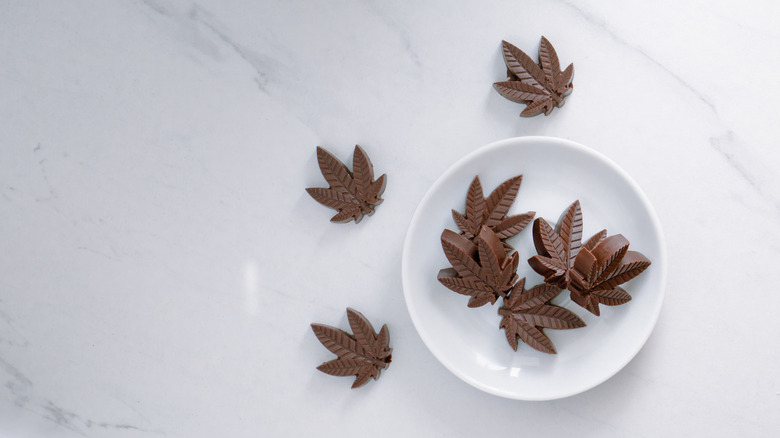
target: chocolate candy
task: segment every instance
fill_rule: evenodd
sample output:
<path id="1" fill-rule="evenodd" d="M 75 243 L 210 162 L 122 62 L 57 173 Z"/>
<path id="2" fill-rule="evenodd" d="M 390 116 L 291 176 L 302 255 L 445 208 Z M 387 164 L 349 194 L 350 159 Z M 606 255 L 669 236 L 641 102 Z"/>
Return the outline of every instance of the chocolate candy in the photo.
<path id="1" fill-rule="evenodd" d="M 508 71 L 508 81 L 494 83 L 494 88 L 504 97 L 515 102 L 527 104 L 526 108 L 521 112 L 521 116 L 531 117 L 544 112 L 547 116 L 554 107 L 562 107 L 565 103 L 564 98 L 572 92 L 573 88 L 572 82 L 574 70 L 572 63 L 564 71 L 560 71 L 560 65 L 556 51 L 548 40 L 542 35 L 539 52 L 539 65 L 521 50 L 508 42 L 502 41 L 503 54 Z"/>
<path id="2" fill-rule="evenodd" d="M 507 254 L 501 241 L 496 234 L 486 226 L 482 226 L 473 243 L 464 236 L 445 229 L 441 236 L 442 247 L 453 268 L 441 270 L 438 275 L 438 281 L 454 292 L 471 296 L 468 307 L 479 307 L 488 303 L 494 304 L 498 298 L 506 295 L 518 279 L 516 272 L 519 262 L 519 257 L 517 253 Z"/>
<path id="3" fill-rule="evenodd" d="M 583 246 L 575 258 L 570 277 L 569 287 L 571 299 L 597 316 L 600 315 L 599 304 L 614 306 L 623 304 L 631 300 L 631 296 L 623 289 L 617 286 L 637 276 L 650 266 L 651 262 L 642 253 L 628 250 L 629 241 L 619 234 L 608 237 L 597 239 L 598 243 L 594 246 L 587 245 Z M 605 231 L 596 235 L 601 236 L 606 235 Z"/>
<path id="4" fill-rule="evenodd" d="M 373 174 L 373 166 L 364 150 L 356 144 L 353 157 L 353 173 L 344 164 L 324 149 L 318 146 L 317 151 L 318 164 L 323 176 L 330 185 L 330 188 L 307 188 L 306 191 L 316 200 L 322 204 L 338 210 L 337 214 L 331 218 L 331 222 L 346 222 L 353 219 L 357 224 L 366 215 L 373 214 L 376 206 L 382 202 L 381 195 L 384 191 L 386 184 L 386 175 L 382 175 L 374 181 Z"/>
<path id="5" fill-rule="evenodd" d="M 338 376 L 357 376 L 352 386 L 353 389 L 361 386 L 368 382 L 370 378 L 378 379 L 382 369 L 386 369 L 390 365 L 392 349 L 389 345 L 389 331 L 385 324 L 377 335 L 370 322 L 360 312 L 347 307 L 347 312 L 349 323 L 354 335 L 330 326 L 319 324 L 311 324 L 312 329 L 322 344 L 330 351 L 338 356 L 338 358 L 322 364 L 316 368 L 327 374 Z"/>
<path id="6" fill-rule="evenodd" d="M 631 296 L 624 290 L 617 286 L 641 274 L 651 263 L 645 256 L 638 252 L 628 250 L 629 242 L 621 235 L 607 236 L 606 230 L 599 231 L 583 245 L 581 244 L 583 219 L 579 201 L 575 201 L 564 211 L 554 229 L 542 218 L 537 218 L 533 225 L 533 238 L 538 255 L 530 258 L 528 262 L 532 269 L 544 277 L 546 283 L 569 290 L 571 299 L 595 315 L 600 315 L 599 304 L 614 306 L 626 303 L 631 300 Z"/>
<path id="7" fill-rule="evenodd" d="M 544 218 L 537 218 L 533 225 L 533 239 L 538 255 L 531 257 L 528 261 L 529 265 L 538 273 L 543 276 L 546 282 L 566 290 L 569 280 L 569 271 L 581 246 L 582 228 L 582 214 L 579 201 L 575 201 L 563 212 L 554 230 Z"/>
<path id="8" fill-rule="evenodd" d="M 522 278 L 514 287 L 507 297 L 503 298 L 504 306 L 497 311 L 502 317 L 499 327 L 504 329 L 509 344 L 516 351 L 518 347 L 518 338 L 533 348 L 546 353 L 557 354 L 551 341 L 543 332 L 542 328 L 563 329 L 572 329 L 586 326 L 584 322 L 576 315 L 567 309 L 554 305 L 550 301 L 562 290 L 557 287 L 547 284 L 536 285 L 526 292 L 524 288 L 526 278 Z"/>
<path id="9" fill-rule="evenodd" d="M 522 179 L 522 175 L 518 175 L 503 182 L 485 199 L 478 175 L 474 178 L 467 193 L 465 207 L 465 216 L 453 209 L 452 214 L 453 219 L 464 236 L 469 239 L 473 239 L 484 225 L 498 235 L 499 239 L 504 240 L 516 235 L 526 227 L 534 217 L 535 212 L 531 211 L 520 215 L 506 216 L 517 195 Z"/>

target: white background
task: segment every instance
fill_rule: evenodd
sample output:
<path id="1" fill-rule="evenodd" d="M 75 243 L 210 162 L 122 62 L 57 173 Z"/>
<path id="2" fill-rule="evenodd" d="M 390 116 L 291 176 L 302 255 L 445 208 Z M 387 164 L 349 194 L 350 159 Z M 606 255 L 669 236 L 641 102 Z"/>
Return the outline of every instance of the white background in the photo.
<path id="1" fill-rule="evenodd" d="M 567 435 L 592 436 L 768 436 L 780 430 L 779 294 L 776 275 L 780 254 L 780 155 L 778 141 L 780 5 L 769 1 L 568 2 L 564 1 L 449 2 L 94 1 L 0 2 L 0 430 L 0 436 L 109 437 L 233 437 L 363 435 L 384 436 Z M 415 207 L 433 181 L 460 157 L 494 140 L 522 135 L 549 135 L 571 139 L 604 153 L 628 171 L 645 190 L 665 227 L 669 260 L 667 295 L 657 327 L 642 352 L 614 378 L 583 394 L 553 402 L 516 402 L 481 393 L 447 371 L 426 349 L 410 321 L 401 290 L 400 263 L 403 238 Z M 499 44 L 503 38 L 535 55 L 541 34 L 552 40 L 564 65 L 575 62 L 574 93 L 548 117 L 518 118 L 523 107 L 501 98 L 490 85 L 506 77 Z M 366 148 L 378 172 L 389 174 L 384 204 L 360 225 L 328 223 L 333 212 L 310 199 L 303 188 L 324 185 L 316 165 L 315 146 L 322 145 L 346 161 L 356 143 Z M 380 380 L 350 391 L 351 379 L 326 376 L 314 368 L 331 357 L 310 331 L 312 321 L 346 327 L 345 306 L 357 307 L 377 325 L 389 324 L 395 360 Z"/>

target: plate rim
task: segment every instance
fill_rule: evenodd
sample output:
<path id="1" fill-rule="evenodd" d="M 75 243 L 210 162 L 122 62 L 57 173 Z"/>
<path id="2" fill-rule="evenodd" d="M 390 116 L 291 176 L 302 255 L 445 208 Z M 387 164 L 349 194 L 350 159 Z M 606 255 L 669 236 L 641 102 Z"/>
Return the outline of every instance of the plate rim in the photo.
<path id="1" fill-rule="evenodd" d="M 442 365 L 459 378 L 473 387 L 494 395 L 511 399 L 530 401 L 541 401 L 561 399 L 585 392 L 603 383 L 615 375 L 633 360 L 646 343 L 656 326 L 665 297 L 667 276 L 667 249 L 662 226 L 656 211 L 639 184 L 621 167 L 607 156 L 582 144 L 563 138 L 548 136 L 520 136 L 507 138 L 489 143 L 474 150 L 459 159 L 440 175 L 428 189 L 419 202 L 409 223 L 403 245 L 401 269 L 403 294 L 407 309 L 416 331 L 427 348 Z M 660 297 L 652 315 L 652 323 L 645 327 L 640 340 L 626 358 L 615 365 L 603 378 L 572 390 L 545 396 L 536 396 L 506 391 L 488 386 L 469 375 L 461 372 L 444 359 L 424 330 L 420 329 L 420 316 L 410 303 L 409 257 L 412 231 L 421 219 L 421 206 L 426 204 L 443 183 L 447 179 L 464 165 L 478 156 L 509 145 L 518 146 L 532 142 L 552 143 L 587 154 L 602 162 L 620 175 L 630 186 L 648 212 L 653 226 L 658 230 L 660 254 Z"/>

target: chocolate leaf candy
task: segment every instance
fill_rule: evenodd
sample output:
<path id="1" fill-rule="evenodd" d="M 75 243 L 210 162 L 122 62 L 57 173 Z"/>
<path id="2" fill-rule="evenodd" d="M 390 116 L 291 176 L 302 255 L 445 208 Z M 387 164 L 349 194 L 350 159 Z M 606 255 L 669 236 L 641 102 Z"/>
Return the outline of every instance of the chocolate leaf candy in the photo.
<path id="1" fill-rule="evenodd" d="M 506 295 L 518 279 L 516 272 L 519 262 L 518 253 L 507 254 L 502 243 L 495 232 L 483 225 L 473 242 L 464 236 L 447 229 L 441 234 L 441 241 L 444 253 L 454 268 L 441 270 L 438 275 L 438 281 L 454 292 L 471 296 L 468 307 L 479 307 L 488 303 L 494 304 L 498 298 Z"/>
<path id="2" fill-rule="evenodd" d="M 621 235 L 607 237 L 607 230 L 601 230 L 583 244 L 581 243 L 583 223 L 581 210 L 579 201 L 575 201 L 563 212 L 554 229 L 542 218 L 537 218 L 533 225 L 533 238 L 538 255 L 530 258 L 527 263 L 539 274 L 544 276 L 545 282 L 563 289 L 569 289 L 572 300 L 595 315 L 600 316 L 599 303 L 612 306 L 623 304 L 631 300 L 631 296 L 624 290 L 617 286 L 641 274 L 651 263 L 642 253 L 628 250 L 629 242 Z"/>
<path id="3" fill-rule="evenodd" d="M 356 145 L 353 157 L 353 173 L 344 164 L 324 149 L 318 146 L 317 151 L 318 164 L 322 174 L 331 187 L 325 188 L 307 188 L 306 191 L 316 200 L 322 204 L 338 210 L 337 214 L 331 218 L 331 222 L 346 222 L 353 219 L 358 224 L 365 214 L 371 215 L 382 201 L 381 195 L 385 189 L 386 181 L 386 175 L 382 175 L 374 181 L 373 167 L 366 153 L 360 146 Z"/>
<path id="4" fill-rule="evenodd" d="M 521 50 L 508 42 L 502 41 L 503 54 L 508 71 L 508 81 L 494 83 L 494 88 L 504 97 L 515 102 L 527 104 L 526 108 L 521 112 L 521 116 L 531 117 L 544 112 L 546 116 L 552 111 L 553 107 L 562 107 L 565 103 L 564 99 L 573 89 L 572 81 L 574 70 L 572 63 L 564 71 L 560 71 L 560 65 L 556 51 L 550 42 L 542 35 L 539 52 L 539 65 Z"/>
<path id="5" fill-rule="evenodd" d="M 525 277 L 517 283 L 509 294 L 503 299 L 504 305 L 498 312 L 502 317 L 499 327 L 504 329 L 508 343 L 516 351 L 518 347 L 518 338 L 533 348 L 546 353 L 555 354 L 556 351 L 551 341 L 543 332 L 542 328 L 563 329 L 572 329 L 586 326 L 584 322 L 574 313 L 564 308 L 550 304 L 551 300 L 562 290 L 554 285 L 545 284 L 537 285 L 526 291 L 524 289 Z"/>
<path id="6" fill-rule="evenodd" d="M 638 252 L 628 250 L 629 244 L 628 240 L 620 234 L 607 237 L 604 230 L 592 238 L 581 249 L 576 256 L 571 273 L 569 287 L 571 299 L 595 315 L 600 315 L 599 304 L 613 306 L 623 304 L 631 300 L 631 296 L 624 290 L 618 286 L 641 274 L 651 263 L 644 255 Z"/>
<path id="7" fill-rule="evenodd" d="M 568 288 L 569 276 L 569 271 L 581 246 L 582 230 L 582 213 L 578 199 L 566 209 L 559 219 L 554 230 L 544 218 L 537 218 L 533 225 L 533 238 L 535 247 L 539 255 L 531 257 L 528 261 L 529 265 L 538 273 L 544 277 L 546 282 L 562 289 Z"/>
<path id="8" fill-rule="evenodd" d="M 311 324 L 312 329 L 321 343 L 330 351 L 338 356 L 338 358 L 322 364 L 316 368 L 327 374 L 338 376 L 346 376 L 355 375 L 356 378 L 352 386 L 353 389 L 361 386 L 368 382 L 370 378 L 378 379 L 382 369 L 386 369 L 390 365 L 392 348 L 389 347 L 389 330 L 385 324 L 377 335 L 370 322 L 359 312 L 347 307 L 347 312 L 349 323 L 354 335 L 330 326 L 318 324 Z"/>
<path id="9" fill-rule="evenodd" d="M 473 180 L 466 195 L 465 214 L 460 213 L 453 209 L 452 214 L 453 219 L 464 236 L 471 240 L 479 233 L 483 225 L 487 227 L 497 235 L 499 239 L 504 240 L 516 235 L 526 227 L 534 217 L 535 212 L 531 211 L 520 215 L 506 216 L 517 195 L 522 179 L 522 174 L 502 182 L 486 199 L 483 195 L 483 190 L 478 175 Z"/>

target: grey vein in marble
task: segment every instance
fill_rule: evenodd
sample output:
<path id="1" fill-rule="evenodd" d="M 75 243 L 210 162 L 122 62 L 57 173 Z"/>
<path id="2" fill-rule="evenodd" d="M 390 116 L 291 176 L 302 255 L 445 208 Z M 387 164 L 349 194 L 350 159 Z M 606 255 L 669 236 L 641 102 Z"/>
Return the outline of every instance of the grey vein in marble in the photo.
<path id="1" fill-rule="evenodd" d="M 0 371 L 4 372 L 7 376 L 4 386 L 13 397 L 14 404 L 18 407 L 41 417 L 64 428 L 83 436 L 87 436 L 84 430 L 94 426 L 106 429 L 112 428 L 117 429 L 132 430 L 159 435 L 165 435 L 164 431 L 147 429 L 130 424 L 122 423 L 114 423 L 103 421 L 96 421 L 79 415 L 60 406 L 52 400 L 38 397 L 33 394 L 33 383 L 25 374 L 2 358 L 0 358 Z"/>
<path id="2" fill-rule="evenodd" d="M 47 158 L 46 157 L 38 159 L 38 165 L 43 179 L 45 183 L 48 188 L 49 196 L 45 197 L 40 197 L 36 198 L 36 201 L 48 201 L 56 199 L 57 195 L 53 186 L 49 178 L 46 167 Z M 33 149 L 33 153 L 37 156 L 41 153 L 42 147 L 41 143 L 38 143 L 36 147 Z"/>
<path id="3" fill-rule="evenodd" d="M 717 122 L 726 129 L 725 135 L 710 137 L 709 146 L 717 152 L 739 176 L 745 180 L 755 191 L 759 196 L 772 203 L 776 213 L 780 215 L 780 198 L 776 197 L 762 189 L 752 174 L 733 153 L 725 151 L 725 144 L 735 144 L 734 132 L 725 126 L 715 105 L 705 95 L 668 67 L 637 46 L 630 43 L 613 31 L 604 20 L 599 19 L 568 0 L 559 0 L 565 5 L 574 11 L 586 21 L 601 30 L 615 42 L 637 53 L 670 76 L 693 95 L 703 104 L 710 109 Z"/>
<path id="4" fill-rule="evenodd" d="M 12 318 L 6 313 L 0 310 L 0 321 L 2 321 L 6 327 L 5 331 L 0 327 L 0 342 L 12 347 L 25 347 L 29 346 L 29 342 L 26 338 L 14 325 Z"/>
<path id="5" fill-rule="evenodd" d="M 724 135 L 720 136 L 710 137 L 709 142 L 711 147 L 720 154 L 739 175 L 763 198 L 770 202 L 776 214 L 780 216 L 780 198 L 774 196 L 770 193 L 766 192 L 762 186 L 755 179 L 755 178 L 733 154 L 727 149 L 735 149 L 727 147 L 730 145 L 738 145 L 733 131 L 729 130 Z"/>
<path id="6" fill-rule="evenodd" d="M 157 13 L 167 18 L 201 25 L 207 29 L 249 65 L 256 74 L 255 82 L 260 91 L 267 94 L 266 88 L 268 80 L 270 66 L 273 62 L 239 44 L 231 38 L 215 24 L 205 17 L 213 16 L 201 6 L 194 4 L 189 8 L 189 12 L 184 16 L 177 15 L 161 6 L 158 2 L 151 0 L 141 0 L 141 3 L 145 5 Z M 192 44 L 206 53 L 209 52 L 197 44 Z"/>
<path id="7" fill-rule="evenodd" d="M 718 112 L 714 104 L 698 90 L 680 76 L 665 65 L 654 58 L 637 46 L 630 43 L 618 35 L 609 27 L 605 21 L 599 19 L 568 0 L 559 0 L 565 5 L 581 16 L 584 20 L 600 29 L 615 42 L 637 53 L 643 57 L 649 62 L 665 72 L 679 83 L 697 98 L 701 102 L 705 105 L 717 116 Z"/>

